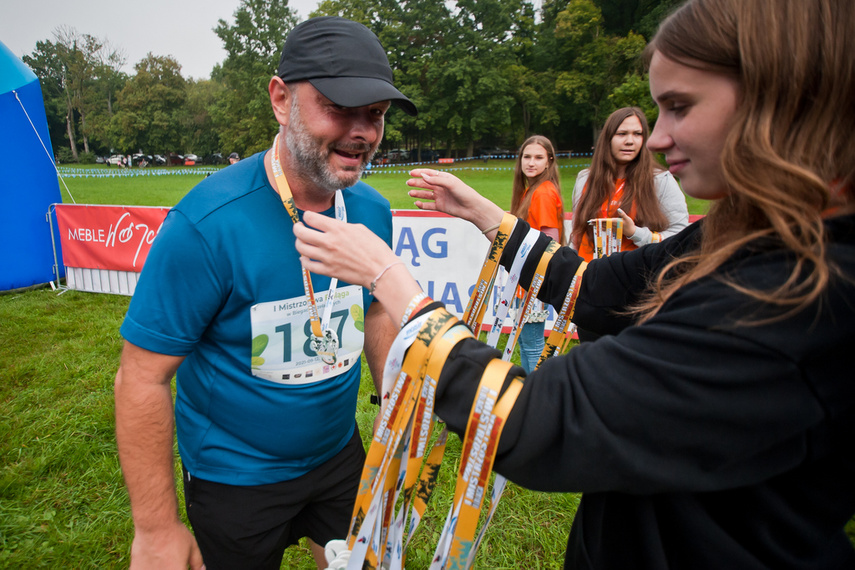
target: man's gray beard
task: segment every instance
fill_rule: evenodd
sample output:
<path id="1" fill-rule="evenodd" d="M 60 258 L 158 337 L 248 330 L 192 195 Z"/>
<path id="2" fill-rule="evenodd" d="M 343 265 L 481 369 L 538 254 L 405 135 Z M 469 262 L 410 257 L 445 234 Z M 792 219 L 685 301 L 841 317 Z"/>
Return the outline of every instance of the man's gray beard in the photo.
<path id="1" fill-rule="evenodd" d="M 287 149 L 305 176 L 322 189 L 332 192 L 354 185 L 359 179 L 366 165 L 374 156 L 376 148 L 368 154 L 357 169 L 338 176 L 328 167 L 328 160 L 331 150 L 323 146 L 322 142 L 312 137 L 302 121 L 298 100 L 294 97 L 292 103 L 290 116 L 291 120 L 287 130 L 285 140 Z"/>

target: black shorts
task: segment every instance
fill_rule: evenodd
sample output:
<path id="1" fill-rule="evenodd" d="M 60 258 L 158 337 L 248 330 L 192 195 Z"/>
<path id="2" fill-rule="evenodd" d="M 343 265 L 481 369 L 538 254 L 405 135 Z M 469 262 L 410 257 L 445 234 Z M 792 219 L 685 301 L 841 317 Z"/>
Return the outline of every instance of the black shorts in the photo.
<path id="1" fill-rule="evenodd" d="M 332 539 L 345 539 L 348 532 L 365 457 L 365 453 L 358 429 L 354 427 L 354 435 L 341 452 L 314 470 L 293 480 L 272 484 L 253 486 L 235 486 L 207 481 L 190 476 L 184 469 L 185 503 L 189 519 L 208 570 L 245 568 L 278 570 L 286 548 L 305 536 L 322 546 Z"/>

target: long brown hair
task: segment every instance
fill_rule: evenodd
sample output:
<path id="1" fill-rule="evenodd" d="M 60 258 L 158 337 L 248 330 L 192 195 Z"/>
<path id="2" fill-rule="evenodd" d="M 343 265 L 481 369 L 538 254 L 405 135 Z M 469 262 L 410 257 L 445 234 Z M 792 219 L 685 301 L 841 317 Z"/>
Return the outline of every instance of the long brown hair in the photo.
<path id="1" fill-rule="evenodd" d="M 626 166 L 624 188 L 621 201 L 621 208 L 628 214 L 635 204 L 635 222 L 640 226 L 648 227 L 654 231 L 663 231 L 669 226 L 668 219 L 660 204 L 654 185 L 655 162 L 651 152 L 645 147 L 650 134 L 647 120 L 642 110 L 636 107 L 625 107 L 615 111 L 608 117 L 595 145 L 585 189 L 578 201 L 573 214 L 575 220 L 570 241 L 577 249 L 585 234 L 592 232 L 584 221 L 598 217 L 599 210 L 614 192 L 618 171 L 618 165 L 611 149 L 611 142 L 623 121 L 632 116 L 638 117 L 642 127 L 642 141 L 641 148 L 636 158 Z"/>
<path id="2" fill-rule="evenodd" d="M 731 287 L 779 309 L 777 319 L 797 312 L 816 302 L 837 270 L 827 259 L 823 215 L 832 205 L 852 210 L 855 175 L 855 33 L 855 3 L 848 0 L 771 0 L 766 2 L 737 0 L 691 0 L 664 22 L 644 53 L 648 65 L 655 51 L 670 59 L 693 68 L 732 75 L 740 84 L 739 103 L 720 160 L 730 195 L 714 203 L 704 221 L 700 250 L 671 262 L 654 283 L 653 296 L 638 308 L 641 321 L 651 317 L 679 287 L 713 273 L 740 248 L 759 238 L 769 238 L 791 252 L 795 262 L 788 280 L 773 290 L 758 290 L 723 278 Z"/>
<path id="3" fill-rule="evenodd" d="M 536 188 L 545 181 L 552 182 L 561 198 L 561 189 L 558 168 L 553 145 L 548 138 L 540 135 L 534 135 L 526 139 L 519 149 L 515 163 L 511 208 L 510 212 L 515 216 L 524 220 L 528 217 L 528 213 L 532 197 Z M 521 163 L 524 150 L 531 144 L 538 144 L 546 150 L 548 161 L 547 167 L 540 175 L 533 180 L 529 181 L 522 169 Z M 559 237 L 559 243 L 565 244 L 563 217 L 564 210 L 562 201 L 560 222 L 558 227 Z M 526 192 L 530 187 L 530 191 Z"/>

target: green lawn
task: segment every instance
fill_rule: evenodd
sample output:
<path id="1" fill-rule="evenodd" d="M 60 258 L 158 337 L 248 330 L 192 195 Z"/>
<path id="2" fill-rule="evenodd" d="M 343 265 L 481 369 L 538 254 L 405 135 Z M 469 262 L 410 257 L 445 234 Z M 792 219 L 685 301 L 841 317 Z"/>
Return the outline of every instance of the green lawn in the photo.
<path id="1" fill-rule="evenodd" d="M 206 174 L 192 175 L 152 174 L 158 172 L 170 173 L 170 168 L 149 168 L 147 175 L 135 176 L 118 176 L 101 178 L 89 177 L 66 178 L 64 184 L 60 184 L 64 202 L 70 202 L 66 187 L 77 203 L 135 205 L 172 206 L 197 183 L 204 178 Z M 506 210 L 510 208 L 514 160 L 491 159 L 487 164 L 480 160 L 465 160 L 450 164 L 433 164 L 424 166 L 450 171 L 485 196 Z M 413 166 L 394 166 L 374 169 L 371 175 L 363 179 L 384 195 L 390 202 L 392 209 L 414 209 L 413 200 L 406 194 L 409 188 L 405 183 Z M 559 167 L 565 209 L 570 209 L 573 186 L 578 172 L 589 165 L 589 160 L 584 158 L 559 158 Z M 704 214 L 707 210 L 707 202 L 687 197 L 690 214 Z M 105 173 L 115 173 L 115 169 L 101 168 Z M 79 169 L 88 171 L 94 167 L 87 167 Z M 193 167 L 182 169 L 192 171 Z"/>

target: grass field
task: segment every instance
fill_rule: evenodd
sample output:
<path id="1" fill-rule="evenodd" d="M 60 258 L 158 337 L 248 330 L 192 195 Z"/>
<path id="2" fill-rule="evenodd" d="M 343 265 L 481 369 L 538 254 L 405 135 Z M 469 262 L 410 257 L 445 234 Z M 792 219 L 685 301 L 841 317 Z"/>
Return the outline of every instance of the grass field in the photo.
<path id="1" fill-rule="evenodd" d="M 123 343 L 118 331 L 129 301 L 126 297 L 70 291 L 60 295 L 47 288 L 0 295 L 0 502 L 0 568 L 127 568 L 133 532 L 128 502 L 115 449 L 113 394 L 113 380 Z M 529 491 L 510 484 L 477 558 L 477 568 L 561 568 L 567 536 L 580 496 L 573 494 L 548 494 Z M 171 206 L 204 176 L 148 176 L 121 178 L 66 178 L 65 182 L 78 203 Z M 438 487 L 426 517 L 409 551 L 409 568 L 427 568 L 451 497 L 460 447 L 458 438 L 451 436 Z M 510 201 L 511 161 L 493 161 L 453 172 L 506 208 Z M 405 189 L 406 170 L 372 174 L 367 180 L 389 198 L 394 209 L 412 208 Z M 375 408 L 367 402 L 372 381 L 364 374 L 357 420 L 367 445 Z M 288 549 L 282 568 L 314 569 L 309 551 L 304 546 Z M 573 179 L 584 161 L 561 168 L 566 201 L 569 205 Z M 692 204 L 691 213 L 703 213 L 703 205 Z"/>
<path id="2" fill-rule="evenodd" d="M 64 202 L 70 202 L 69 194 L 79 203 L 163 206 L 172 206 L 206 175 L 169 175 L 170 168 L 151 168 L 142 176 L 80 177 L 67 177 L 60 186 Z M 451 172 L 473 187 L 486 197 L 506 209 L 510 208 L 512 180 L 514 161 L 492 159 L 487 163 L 477 160 L 463 161 L 448 165 L 424 165 Z M 390 201 L 392 209 L 414 209 L 413 200 L 407 194 L 406 181 L 413 166 L 394 166 L 374 169 L 364 180 L 381 192 Z M 574 181 L 578 172 L 589 165 L 589 160 L 582 158 L 560 158 L 559 165 L 565 207 L 569 212 Z M 690 214 L 706 214 L 707 203 L 687 196 Z M 116 174 L 116 169 L 100 168 L 103 173 Z M 92 167 L 79 170 L 90 171 Z"/>

